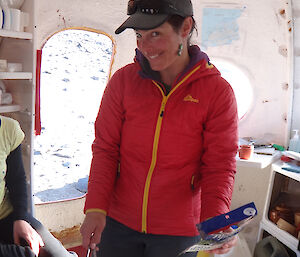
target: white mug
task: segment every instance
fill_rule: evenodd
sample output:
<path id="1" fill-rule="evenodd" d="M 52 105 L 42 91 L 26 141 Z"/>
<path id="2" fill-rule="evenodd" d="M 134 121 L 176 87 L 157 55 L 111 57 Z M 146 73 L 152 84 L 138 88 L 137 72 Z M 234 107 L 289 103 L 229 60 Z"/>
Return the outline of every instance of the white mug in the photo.
<path id="1" fill-rule="evenodd" d="M 18 9 L 10 8 L 11 18 L 10 16 L 11 20 L 11 26 L 10 30 L 20 32 L 21 30 L 21 11 Z"/>
<path id="2" fill-rule="evenodd" d="M 2 6 L 3 16 L 3 29 L 6 30 L 10 30 L 11 26 L 11 15 L 10 8 L 9 8 L 6 6 Z"/>
<path id="3" fill-rule="evenodd" d="M 6 72 L 7 70 L 7 60 L 5 59 L 0 59 L 0 72 Z"/>
<path id="4" fill-rule="evenodd" d="M 7 71 L 10 72 L 22 72 L 22 63 L 8 63 L 7 66 Z"/>
<path id="5" fill-rule="evenodd" d="M 20 27 L 21 25 L 20 31 L 24 31 L 24 28 L 28 26 L 29 24 L 29 13 L 27 12 L 21 12 L 21 22 L 19 23 L 21 23 Z"/>

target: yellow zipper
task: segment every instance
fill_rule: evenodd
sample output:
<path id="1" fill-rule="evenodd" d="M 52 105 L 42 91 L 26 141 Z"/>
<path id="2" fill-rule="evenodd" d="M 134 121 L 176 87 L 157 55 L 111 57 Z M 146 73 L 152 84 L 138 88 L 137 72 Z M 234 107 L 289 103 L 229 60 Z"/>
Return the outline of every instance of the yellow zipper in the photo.
<path id="1" fill-rule="evenodd" d="M 160 131 L 162 122 L 163 114 L 167 100 L 167 97 L 163 96 L 163 101 L 162 101 L 160 109 L 157 123 L 155 133 L 153 146 L 152 159 L 149 171 L 146 180 L 144 191 L 143 199 L 142 216 L 142 231 L 143 233 L 147 233 L 147 212 L 148 200 L 150 184 L 153 172 L 155 167 L 157 156 L 158 143 L 159 139 Z"/>
<path id="2" fill-rule="evenodd" d="M 202 66 L 199 65 L 186 76 L 172 89 L 168 95 L 169 96 L 166 96 L 161 88 L 157 83 L 158 82 L 153 81 L 153 83 L 157 86 L 161 93 L 163 98 L 162 101 L 156 126 L 153 145 L 152 158 L 150 167 L 147 176 L 145 185 L 143 198 L 142 213 L 142 233 L 147 233 L 147 213 L 148 201 L 149 191 L 151 180 L 156 163 L 157 159 L 158 142 L 159 140 L 162 122 L 164 112 L 167 101 L 171 94 L 185 81 L 195 72 Z"/>

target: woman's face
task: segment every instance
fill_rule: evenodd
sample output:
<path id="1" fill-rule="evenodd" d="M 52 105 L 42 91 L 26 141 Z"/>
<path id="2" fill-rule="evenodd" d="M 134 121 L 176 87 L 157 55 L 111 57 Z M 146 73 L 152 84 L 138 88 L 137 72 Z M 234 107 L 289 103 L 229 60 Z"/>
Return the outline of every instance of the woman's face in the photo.
<path id="1" fill-rule="evenodd" d="M 160 72 L 172 67 L 172 65 L 176 65 L 176 61 L 180 60 L 179 56 L 177 55 L 179 46 L 183 40 L 180 34 L 176 33 L 171 25 L 167 22 L 158 27 L 154 29 L 148 30 L 136 30 L 137 44 L 138 49 L 139 49 L 149 62 L 152 69 Z"/>

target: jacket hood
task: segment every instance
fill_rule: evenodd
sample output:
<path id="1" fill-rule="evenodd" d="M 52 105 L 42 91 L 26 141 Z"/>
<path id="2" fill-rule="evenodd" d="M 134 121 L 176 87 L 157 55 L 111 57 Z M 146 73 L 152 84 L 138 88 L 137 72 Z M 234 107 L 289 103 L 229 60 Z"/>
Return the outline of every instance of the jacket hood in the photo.
<path id="1" fill-rule="evenodd" d="M 197 45 L 194 45 L 189 47 L 188 51 L 190 56 L 190 61 L 186 68 L 181 72 L 177 78 L 176 82 L 178 81 L 188 73 L 194 66 L 199 64 L 201 63 L 205 64 L 199 69 L 198 74 L 198 75 L 203 76 L 220 74 L 218 70 L 213 66 L 211 64 L 208 55 L 202 51 L 200 49 Z M 139 72 L 140 76 L 144 78 L 152 79 L 156 81 L 161 82 L 161 80 L 159 72 L 155 71 L 152 70 L 148 61 L 145 56 L 141 53 L 141 51 L 136 48 L 136 54 L 134 60 L 134 61 L 140 65 L 141 69 Z M 208 63 L 209 69 L 207 66 Z"/>

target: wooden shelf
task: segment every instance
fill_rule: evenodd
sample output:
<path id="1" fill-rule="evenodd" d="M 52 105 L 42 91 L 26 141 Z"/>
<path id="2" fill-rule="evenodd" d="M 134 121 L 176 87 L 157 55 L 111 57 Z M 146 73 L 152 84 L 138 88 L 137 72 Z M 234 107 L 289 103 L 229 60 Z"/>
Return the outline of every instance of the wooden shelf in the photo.
<path id="1" fill-rule="evenodd" d="M 7 60 L 7 63 L 21 63 L 23 68 L 24 69 L 1 69 L 0 74 L 0 80 L 4 80 L 6 91 L 12 94 L 13 104 L 8 105 L 6 104 L 0 105 L 0 114 L 10 116 L 19 122 L 26 135 L 26 147 L 24 156 L 24 167 L 26 171 L 26 175 L 30 178 L 33 164 L 33 157 L 31 153 L 34 139 L 34 112 L 35 88 L 34 81 L 36 70 L 36 63 L 35 56 L 36 52 L 35 27 L 35 23 L 34 19 L 36 14 L 36 7 L 38 0 L 26 0 L 25 3 L 20 10 L 23 12 L 26 17 L 24 23 L 25 31 L 14 31 L 0 28 L 1 54 L 1 59 Z M 28 202 L 29 211 L 33 213 L 33 199 L 30 198 Z M 29 179 L 27 187 L 29 193 L 32 194 L 32 185 L 30 179 Z"/>
<path id="2" fill-rule="evenodd" d="M 300 257 L 300 253 L 297 248 L 299 242 L 298 241 L 296 238 L 287 232 L 282 230 L 275 225 L 275 224 L 268 220 L 263 218 L 260 225 L 261 225 L 261 229 L 262 229 L 266 231 L 270 234 L 274 236 L 285 245 L 295 252 L 297 256 L 298 257 Z"/>
<path id="3" fill-rule="evenodd" d="M 20 39 L 24 39 L 31 40 L 33 38 L 32 33 L 24 32 L 18 32 L 7 30 L 0 29 L 0 37 L 13 38 Z"/>
<path id="4" fill-rule="evenodd" d="M 300 182 L 300 174 L 295 172 L 287 171 L 280 168 L 285 164 L 281 164 L 283 163 L 279 161 L 279 162 L 273 164 L 272 166 L 273 170 L 281 174 L 291 178 L 299 182 Z"/>
<path id="5" fill-rule="evenodd" d="M 260 223 L 260 230 L 258 240 L 262 238 L 263 231 L 267 231 L 271 235 L 275 237 L 285 245 L 293 251 L 294 251 L 297 257 L 300 257 L 300 252 L 298 249 L 299 240 L 287 232 L 281 229 L 275 224 L 269 220 L 269 214 L 270 206 L 276 203 L 276 201 L 284 202 L 292 208 L 297 209 L 299 206 L 299 193 L 292 190 L 287 192 L 283 191 L 283 185 L 279 183 L 275 183 L 276 179 L 282 176 L 278 177 L 278 173 L 288 178 L 293 179 L 297 181 L 296 183 L 300 183 L 300 174 L 283 170 L 281 168 L 285 163 L 278 161 L 271 166 L 272 172 L 269 184 L 267 197 L 264 208 L 263 215 L 262 219 Z M 273 196 L 276 198 L 272 200 Z"/>
<path id="6" fill-rule="evenodd" d="M 6 113 L 13 112 L 17 112 L 21 110 L 21 107 L 18 105 L 0 105 L 0 113 Z"/>
<path id="7" fill-rule="evenodd" d="M 32 79 L 33 76 L 31 72 L 0 72 L 0 79 L 28 79 L 28 80 Z"/>

